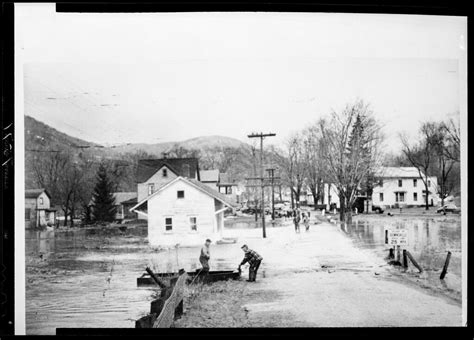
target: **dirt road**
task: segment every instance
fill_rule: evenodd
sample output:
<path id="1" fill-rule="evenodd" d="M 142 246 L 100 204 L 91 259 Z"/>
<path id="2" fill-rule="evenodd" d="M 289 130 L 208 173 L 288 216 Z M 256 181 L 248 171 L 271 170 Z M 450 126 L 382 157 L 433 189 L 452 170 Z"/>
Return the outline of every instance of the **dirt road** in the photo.
<path id="1" fill-rule="evenodd" d="M 256 284 L 244 281 L 224 282 L 206 287 L 192 302 L 188 301 L 185 316 L 176 322 L 176 327 L 367 327 L 412 326 L 462 326 L 461 305 L 458 301 L 404 281 L 382 260 L 366 250 L 357 248 L 334 224 L 320 223 L 307 232 L 295 233 L 291 225 L 287 227 L 268 229 L 268 236 L 265 240 L 260 237 L 261 230 L 252 231 L 255 235 L 240 235 L 239 242 L 246 243 L 264 257 Z M 245 270 L 243 280 L 248 275 Z"/>

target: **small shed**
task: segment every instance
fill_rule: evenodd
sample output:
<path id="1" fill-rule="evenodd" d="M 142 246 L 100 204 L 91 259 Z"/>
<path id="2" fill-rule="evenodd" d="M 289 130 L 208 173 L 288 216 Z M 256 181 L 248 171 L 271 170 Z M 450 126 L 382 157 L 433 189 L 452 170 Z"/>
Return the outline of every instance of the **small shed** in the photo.
<path id="1" fill-rule="evenodd" d="M 56 209 L 52 209 L 50 206 L 51 198 L 50 194 L 43 188 L 37 189 L 25 189 L 25 224 L 26 228 L 37 228 L 49 226 L 54 226 L 56 223 Z"/>

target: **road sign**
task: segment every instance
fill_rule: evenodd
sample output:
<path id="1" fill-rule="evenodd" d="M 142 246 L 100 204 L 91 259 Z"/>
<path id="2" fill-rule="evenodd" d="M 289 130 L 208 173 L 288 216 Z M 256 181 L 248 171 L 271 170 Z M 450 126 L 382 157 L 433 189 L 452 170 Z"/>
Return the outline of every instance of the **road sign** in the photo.
<path id="1" fill-rule="evenodd" d="M 408 245 L 408 235 L 407 230 L 401 229 L 397 230 L 387 230 L 387 234 L 386 243 L 389 245 Z"/>

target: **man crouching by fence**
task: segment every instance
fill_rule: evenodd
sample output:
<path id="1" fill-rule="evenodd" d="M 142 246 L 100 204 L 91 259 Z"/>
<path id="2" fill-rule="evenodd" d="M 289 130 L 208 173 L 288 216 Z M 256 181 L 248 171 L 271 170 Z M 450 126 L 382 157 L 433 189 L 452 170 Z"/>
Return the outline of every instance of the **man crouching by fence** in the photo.
<path id="1" fill-rule="evenodd" d="M 263 258 L 256 252 L 253 250 L 249 249 L 247 245 L 244 245 L 241 247 L 245 254 L 244 258 L 238 267 L 239 271 L 241 270 L 241 266 L 247 262 L 248 262 L 250 266 L 249 269 L 249 277 L 248 282 L 255 282 L 256 280 L 257 272 Z"/>

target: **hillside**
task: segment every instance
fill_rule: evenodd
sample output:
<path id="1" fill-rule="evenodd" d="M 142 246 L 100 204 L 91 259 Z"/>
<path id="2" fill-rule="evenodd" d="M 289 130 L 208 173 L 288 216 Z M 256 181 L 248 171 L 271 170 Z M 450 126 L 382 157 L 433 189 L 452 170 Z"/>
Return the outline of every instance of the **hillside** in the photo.
<path id="1" fill-rule="evenodd" d="M 135 162 L 141 157 L 152 157 L 161 158 L 164 152 L 170 152 L 170 157 L 198 156 L 200 169 L 218 169 L 222 172 L 228 172 L 237 180 L 241 181 L 253 171 L 253 160 L 250 150 L 250 145 L 233 138 L 221 136 L 208 136 L 198 137 L 178 142 L 171 142 L 151 144 L 131 143 L 109 147 L 105 147 L 98 144 L 72 137 L 49 126 L 29 116 L 25 116 L 25 147 L 26 151 L 25 168 L 26 183 L 27 187 L 34 187 L 33 174 L 31 164 L 35 161 L 35 157 L 44 157 L 49 153 L 47 151 L 62 150 L 76 157 L 80 156 L 99 161 L 105 159 L 118 163 L 125 161 L 126 163 Z M 135 185 L 133 178 L 127 178 L 121 187 L 130 188 Z M 134 177 L 131 173 L 129 177 Z"/>
<path id="2" fill-rule="evenodd" d="M 75 148 L 79 148 L 86 146 L 92 146 L 99 147 L 100 145 L 70 136 L 55 129 L 50 126 L 39 121 L 29 116 L 25 116 L 24 123 L 25 121 L 25 146 L 27 150 L 35 150 L 39 149 L 54 150 L 58 148 Z"/>

